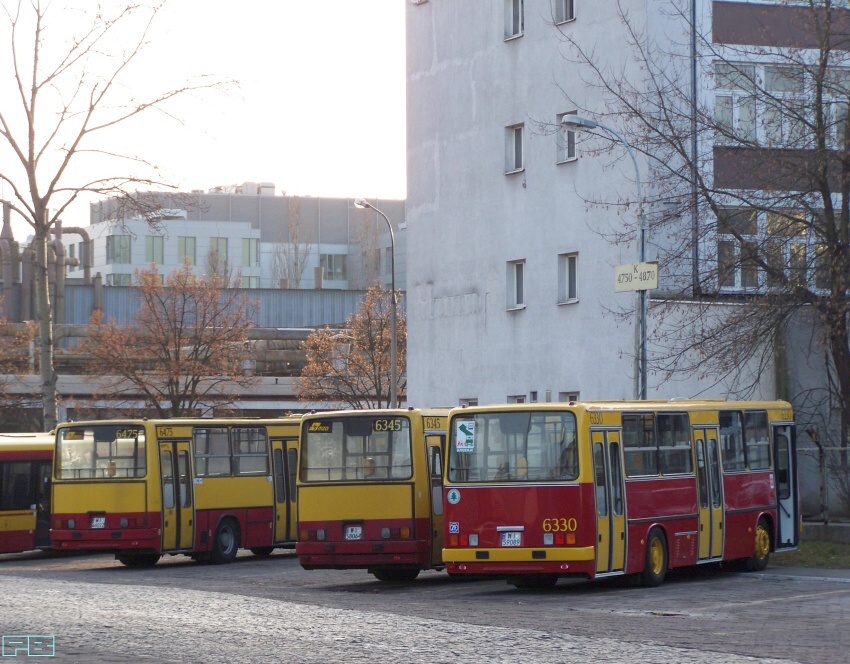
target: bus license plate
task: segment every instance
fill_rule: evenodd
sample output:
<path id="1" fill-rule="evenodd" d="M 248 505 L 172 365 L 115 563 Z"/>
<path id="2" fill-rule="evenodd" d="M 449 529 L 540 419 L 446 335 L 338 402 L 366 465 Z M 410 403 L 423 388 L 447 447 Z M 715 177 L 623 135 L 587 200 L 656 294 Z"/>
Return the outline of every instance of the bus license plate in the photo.
<path id="1" fill-rule="evenodd" d="M 358 540 L 362 539 L 362 526 L 347 526 L 345 530 L 345 540 Z"/>
<path id="2" fill-rule="evenodd" d="M 521 532 L 501 532 L 501 545 L 505 547 L 517 547 L 521 546 Z"/>
<path id="3" fill-rule="evenodd" d="M 91 522 L 91 529 L 101 529 L 105 528 L 105 521 L 106 521 L 105 517 L 92 517 Z"/>

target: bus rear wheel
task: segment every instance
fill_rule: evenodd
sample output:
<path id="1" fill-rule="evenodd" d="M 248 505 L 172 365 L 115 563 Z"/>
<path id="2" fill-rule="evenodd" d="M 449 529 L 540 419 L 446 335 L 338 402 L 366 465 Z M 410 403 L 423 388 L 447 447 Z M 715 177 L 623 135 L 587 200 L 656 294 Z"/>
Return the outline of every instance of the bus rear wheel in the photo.
<path id="1" fill-rule="evenodd" d="M 250 549 L 251 553 L 255 556 L 260 557 L 266 557 L 272 554 L 274 547 L 255 547 Z"/>
<path id="2" fill-rule="evenodd" d="M 755 546 L 753 556 L 746 560 L 746 568 L 750 571 L 763 571 L 768 565 L 771 547 L 771 543 L 770 530 L 766 519 L 762 517 L 758 522 L 755 534 Z"/>
<path id="3" fill-rule="evenodd" d="M 232 562 L 235 558 L 238 551 L 240 540 L 240 533 L 238 525 L 233 519 L 224 519 L 217 528 L 211 554 L 211 562 L 214 564 L 226 564 Z"/>
<path id="4" fill-rule="evenodd" d="M 385 582 L 410 582 L 416 579 L 420 571 L 419 569 L 408 569 L 382 568 L 369 570 L 373 574 L 377 580 Z"/>
<path id="5" fill-rule="evenodd" d="M 650 532 L 647 538 L 647 546 L 645 560 L 645 568 L 641 575 L 641 580 L 643 586 L 650 587 L 656 587 L 662 584 L 666 576 L 668 564 L 666 539 L 662 531 L 657 528 L 653 528 Z"/>
<path id="6" fill-rule="evenodd" d="M 121 553 L 116 555 L 116 559 L 125 566 L 138 568 L 145 567 L 152 567 L 158 562 L 161 556 L 156 553 L 127 554 Z"/>

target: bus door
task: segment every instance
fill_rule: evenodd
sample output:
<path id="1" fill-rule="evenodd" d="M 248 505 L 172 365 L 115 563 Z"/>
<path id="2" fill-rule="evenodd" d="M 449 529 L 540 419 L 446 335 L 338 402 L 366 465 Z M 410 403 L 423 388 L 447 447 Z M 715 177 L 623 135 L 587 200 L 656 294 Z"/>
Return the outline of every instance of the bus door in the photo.
<path id="1" fill-rule="evenodd" d="M 192 549 L 194 542 L 193 488 L 189 456 L 189 441 L 169 441 L 160 443 L 162 506 L 162 551 Z"/>
<path id="2" fill-rule="evenodd" d="M 36 487 L 36 514 L 35 547 L 41 548 L 50 546 L 50 520 L 52 461 L 36 462 L 35 469 L 37 482 Z"/>
<path id="3" fill-rule="evenodd" d="M 271 441 L 275 500 L 274 543 L 292 542 L 296 541 L 296 530 L 297 526 L 295 513 L 296 491 L 296 477 L 298 457 L 297 438 L 290 439 L 279 439 Z"/>
<path id="4" fill-rule="evenodd" d="M 432 566 L 441 566 L 443 562 L 442 558 L 443 540 L 443 493 L 442 452 L 444 441 L 444 436 L 426 436 L 426 449 L 428 457 L 428 463 L 430 490 L 431 530 L 430 540 L 431 544 L 431 550 L 430 557 Z"/>
<path id="5" fill-rule="evenodd" d="M 774 466 L 774 479 L 777 501 L 777 526 L 776 549 L 798 547 L 799 537 L 799 531 L 798 527 L 799 519 L 795 461 L 796 457 L 795 450 L 794 430 L 790 424 L 772 426 L 772 431 Z"/>
<path id="6" fill-rule="evenodd" d="M 698 428 L 693 431 L 697 460 L 697 481 L 699 526 L 698 541 L 699 545 L 698 560 L 708 560 L 722 557 L 723 548 L 723 501 L 718 448 L 718 434 L 716 428 Z"/>
<path id="7" fill-rule="evenodd" d="M 624 571 L 626 540 L 624 501 L 624 491 L 619 432 L 615 430 L 592 430 L 591 434 L 593 457 L 597 521 L 597 574 Z"/>

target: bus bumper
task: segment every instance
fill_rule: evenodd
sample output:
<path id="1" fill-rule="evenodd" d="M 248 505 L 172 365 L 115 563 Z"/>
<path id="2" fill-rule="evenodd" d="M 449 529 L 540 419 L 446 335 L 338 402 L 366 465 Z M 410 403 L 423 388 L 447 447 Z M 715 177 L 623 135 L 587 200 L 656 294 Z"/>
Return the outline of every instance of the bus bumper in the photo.
<path id="1" fill-rule="evenodd" d="M 420 540 L 406 541 L 385 541 L 347 542 L 298 542 L 295 547 L 300 563 L 304 569 L 366 569 L 379 566 L 398 565 L 415 566 L 425 569 L 431 568 L 429 542 Z"/>
<path id="2" fill-rule="evenodd" d="M 442 552 L 448 574 L 480 574 L 509 576 L 513 575 L 540 574 L 569 576 L 576 575 L 591 577 L 595 576 L 595 552 L 593 547 L 577 547 L 573 548 L 529 549 L 498 549 L 444 548 Z"/>
<path id="3" fill-rule="evenodd" d="M 161 547 L 161 534 L 158 529 L 108 530 L 57 530 L 53 529 L 50 536 L 52 548 L 56 550 L 77 551 L 109 551 L 142 549 L 159 551 Z"/>

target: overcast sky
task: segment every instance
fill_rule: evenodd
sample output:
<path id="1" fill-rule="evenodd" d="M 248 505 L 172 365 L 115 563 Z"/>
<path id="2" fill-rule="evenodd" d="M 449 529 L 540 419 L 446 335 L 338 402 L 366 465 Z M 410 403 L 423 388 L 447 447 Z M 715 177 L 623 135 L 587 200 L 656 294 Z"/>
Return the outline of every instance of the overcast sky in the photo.
<path id="1" fill-rule="evenodd" d="M 327 0 L 306 2 L 293 0 L 172 0 L 159 20 L 154 44 L 143 58 L 145 85 L 193 74 L 213 74 L 240 81 L 239 88 L 226 95 L 209 96 L 186 104 L 179 113 L 184 125 L 169 120 L 135 123 L 124 138 L 164 171 L 169 180 L 186 190 L 252 181 L 275 182 L 277 192 L 321 196 L 400 198 L 406 197 L 405 144 L 405 104 L 404 3 L 399 0 Z M 66 225 L 88 225 L 88 205 L 75 207 L 64 219 Z M 16 237 L 22 240 L 30 227 L 16 224 Z M 64 6 L 78 0 L 64 0 Z"/>

